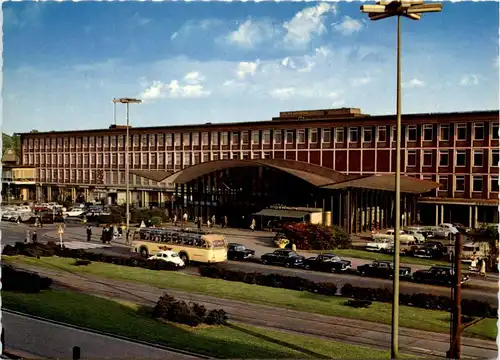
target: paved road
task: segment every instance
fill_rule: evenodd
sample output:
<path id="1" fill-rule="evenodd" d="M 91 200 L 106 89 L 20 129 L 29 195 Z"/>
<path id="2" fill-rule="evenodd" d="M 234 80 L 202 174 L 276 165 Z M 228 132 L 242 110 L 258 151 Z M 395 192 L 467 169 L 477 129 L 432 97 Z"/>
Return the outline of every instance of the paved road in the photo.
<path id="1" fill-rule="evenodd" d="M 56 280 L 57 284 L 63 284 L 72 290 L 86 292 L 104 296 L 114 299 L 118 298 L 146 305 L 153 305 L 162 294 L 166 291 L 171 295 L 182 300 L 196 302 L 204 305 L 207 309 L 222 308 L 228 313 L 230 320 L 248 324 L 287 331 L 299 334 L 305 334 L 326 339 L 332 339 L 355 344 L 386 349 L 390 347 L 391 335 L 390 325 L 377 324 L 370 322 L 308 313 L 262 305 L 251 304 L 239 301 L 218 298 L 168 289 L 164 289 L 143 284 L 124 282 L 51 270 L 40 269 L 39 272 Z M 418 355 L 425 355 L 444 356 L 449 347 L 449 335 L 402 328 L 400 328 L 400 348 L 402 352 Z M 496 342 L 467 338 L 463 337 L 462 342 L 462 353 L 464 357 L 485 358 L 497 358 Z"/>
<path id="2" fill-rule="evenodd" d="M 162 349 L 158 347 L 149 346 L 74 328 L 52 323 L 13 313 L 3 310 L 2 315 L 2 324 L 5 330 L 5 345 L 7 349 L 11 348 L 28 352 L 39 357 L 71 359 L 73 346 L 81 347 L 81 356 L 85 359 L 163 359 L 167 360 L 182 359 L 188 360 L 201 358 Z"/>

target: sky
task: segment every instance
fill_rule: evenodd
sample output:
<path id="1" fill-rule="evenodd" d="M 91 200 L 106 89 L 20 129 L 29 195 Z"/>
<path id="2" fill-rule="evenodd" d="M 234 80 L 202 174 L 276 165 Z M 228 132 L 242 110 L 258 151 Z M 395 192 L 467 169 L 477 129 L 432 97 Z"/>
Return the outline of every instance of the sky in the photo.
<path id="1" fill-rule="evenodd" d="M 269 120 L 281 111 L 355 107 L 368 114 L 394 114 L 396 85 L 396 18 L 373 22 L 360 12 L 358 2 L 192 2 L 3 2 L 3 84 L 2 131 L 8 133 L 19 132 L 107 128 L 113 121 L 112 98 L 117 97 L 137 97 L 144 101 L 139 105 L 131 105 L 130 118 L 132 127 Z M 442 13 L 425 14 L 420 21 L 402 20 L 403 113 L 473 111 L 499 108 L 499 4 L 495 2 L 444 2 Z M 125 123 L 124 105 L 117 105 L 117 122 Z"/>

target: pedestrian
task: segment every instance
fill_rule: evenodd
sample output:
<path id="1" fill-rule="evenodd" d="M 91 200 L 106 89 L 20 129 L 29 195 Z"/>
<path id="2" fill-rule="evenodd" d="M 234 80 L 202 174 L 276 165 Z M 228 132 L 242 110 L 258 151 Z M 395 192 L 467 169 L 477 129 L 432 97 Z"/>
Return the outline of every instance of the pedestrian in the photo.
<path id="1" fill-rule="evenodd" d="M 87 242 L 90 242 L 91 241 L 92 231 L 91 226 L 88 226 L 86 231 L 87 233 Z"/>
<path id="2" fill-rule="evenodd" d="M 255 231 L 256 223 L 255 219 L 253 217 L 251 223 L 250 227 L 253 233 Z"/>
<path id="3" fill-rule="evenodd" d="M 211 228 L 212 222 L 211 224 L 210 217 L 207 221 L 207 227 L 210 228 Z"/>
<path id="4" fill-rule="evenodd" d="M 44 228 L 43 227 L 42 217 L 40 216 L 38 217 L 39 221 L 39 224 L 40 228 Z"/>
<path id="5" fill-rule="evenodd" d="M 175 228 L 177 225 L 177 214 L 175 214 L 173 218 L 173 224 Z"/>
<path id="6" fill-rule="evenodd" d="M 107 229 L 106 227 L 103 227 L 101 235 L 101 240 L 103 244 L 106 242 L 107 238 L 107 233 L 106 235 Z"/>
<path id="7" fill-rule="evenodd" d="M 197 224 L 198 229 L 200 230 L 202 226 L 202 218 L 200 217 L 198 217 Z"/>
<path id="8" fill-rule="evenodd" d="M 223 228 L 227 228 L 228 220 L 227 216 L 224 216 L 223 223 Z"/>
<path id="9" fill-rule="evenodd" d="M 28 229 L 26 233 L 25 242 L 26 244 L 30 242 L 31 234 L 29 230 Z"/>
<path id="10" fill-rule="evenodd" d="M 37 234 L 35 230 L 34 229 L 32 236 L 32 240 L 33 244 L 37 244 Z"/>
<path id="11" fill-rule="evenodd" d="M 216 219 L 215 215 L 216 214 L 212 215 L 211 220 L 211 226 L 215 226 L 216 224 Z"/>
<path id="12" fill-rule="evenodd" d="M 486 262 L 483 257 L 480 261 L 480 275 L 484 277 L 486 276 Z"/>
<path id="13" fill-rule="evenodd" d="M 183 216 L 184 227 L 185 225 L 186 227 L 188 220 L 188 214 L 185 212 Z"/>

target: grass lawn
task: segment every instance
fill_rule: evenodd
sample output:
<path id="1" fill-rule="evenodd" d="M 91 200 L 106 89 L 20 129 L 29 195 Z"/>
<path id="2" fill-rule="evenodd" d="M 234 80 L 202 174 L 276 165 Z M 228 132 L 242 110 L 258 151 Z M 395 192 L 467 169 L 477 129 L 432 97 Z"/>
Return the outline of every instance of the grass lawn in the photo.
<path id="1" fill-rule="evenodd" d="M 141 340 L 221 358 L 326 358 L 358 359 L 363 358 L 377 359 L 388 358 L 390 353 L 381 350 L 315 338 L 231 323 L 227 326 L 202 326 L 195 328 L 167 323 L 150 318 L 147 310 L 129 302 L 119 302 L 94 296 L 66 291 L 49 290 L 38 294 L 30 294 L 2 291 L 2 307 L 58 321 Z"/>
<path id="2" fill-rule="evenodd" d="M 375 302 L 367 309 L 358 309 L 345 306 L 345 298 L 325 296 L 304 292 L 253 285 L 216 279 L 204 278 L 181 273 L 149 270 L 141 268 L 128 267 L 96 262 L 84 267 L 77 267 L 73 265 L 75 259 L 52 257 L 38 259 L 29 257 L 17 256 L 13 257 L 3 257 L 2 261 L 21 263 L 56 270 L 103 277 L 113 279 L 139 282 L 143 284 L 149 284 L 163 288 L 167 288 L 196 293 L 266 305 L 292 309 L 300 311 L 391 324 L 391 304 Z M 445 333 L 449 332 L 450 314 L 447 312 L 400 306 L 400 326 L 404 327 Z M 486 319 L 465 330 L 464 335 L 486 339 L 495 340 L 497 332 L 496 319 Z"/>

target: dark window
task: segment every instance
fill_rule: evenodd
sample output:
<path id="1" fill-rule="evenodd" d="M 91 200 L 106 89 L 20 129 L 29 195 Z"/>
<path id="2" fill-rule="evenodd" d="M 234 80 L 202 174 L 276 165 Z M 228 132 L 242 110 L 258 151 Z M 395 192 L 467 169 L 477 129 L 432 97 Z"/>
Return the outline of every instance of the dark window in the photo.
<path id="1" fill-rule="evenodd" d="M 416 166 L 417 161 L 415 160 L 417 159 L 416 152 L 415 150 L 410 150 L 408 151 L 407 166 L 412 167 Z"/>
<path id="2" fill-rule="evenodd" d="M 432 151 L 424 151 L 423 156 L 423 164 L 425 167 L 429 167 L 432 166 Z"/>
<path id="3" fill-rule="evenodd" d="M 439 166 L 448 166 L 449 164 L 449 151 L 447 150 L 440 150 L 439 155 L 440 153 L 440 159 Z"/>
<path id="4" fill-rule="evenodd" d="M 417 141 L 417 127 L 414 125 L 412 125 L 408 127 L 408 141 Z"/>
<path id="5" fill-rule="evenodd" d="M 456 163 L 455 165 L 459 167 L 463 167 L 466 166 L 466 152 L 464 151 L 457 151 L 456 154 Z"/>
<path id="6" fill-rule="evenodd" d="M 491 192 L 499 192 L 499 180 L 498 176 L 492 176 L 491 179 Z"/>
<path id="7" fill-rule="evenodd" d="M 455 183 L 456 192 L 457 191 L 465 191 L 465 177 L 463 176 L 456 176 Z"/>
<path id="8" fill-rule="evenodd" d="M 447 191 L 448 189 L 448 177 L 446 176 L 440 176 L 439 178 L 439 182 L 441 185 L 442 186 L 438 189 L 441 191 Z"/>
<path id="9" fill-rule="evenodd" d="M 372 140 L 372 129 L 370 128 L 363 128 L 363 142 L 371 142 Z"/>
<path id="10" fill-rule="evenodd" d="M 483 180 L 482 176 L 474 176 L 473 179 L 473 191 L 476 192 L 482 192 L 483 190 Z"/>
<path id="11" fill-rule="evenodd" d="M 473 166 L 478 167 L 482 167 L 483 165 L 483 150 L 476 150 L 474 151 L 473 160 Z"/>
<path id="12" fill-rule="evenodd" d="M 492 129 L 491 138 L 494 140 L 498 140 L 499 138 L 499 122 L 496 122 L 492 124 Z"/>
<path id="13" fill-rule="evenodd" d="M 466 140 L 467 136 L 467 124 L 466 124 L 460 123 L 462 124 L 457 124 L 457 130 L 456 132 L 457 136 L 457 140 L 462 140 L 460 141 Z"/>
<path id="14" fill-rule="evenodd" d="M 474 123 L 474 139 L 477 140 L 483 140 L 484 138 L 484 124 L 482 123 Z"/>
<path id="15" fill-rule="evenodd" d="M 423 125 L 424 141 L 432 141 L 433 139 L 433 125 Z"/>
<path id="16" fill-rule="evenodd" d="M 447 141 L 449 140 L 450 130 L 450 126 L 446 124 L 447 125 L 440 125 L 440 140 L 443 141 Z"/>
<path id="17" fill-rule="evenodd" d="M 378 141 L 382 142 L 386 142 L 386 127 L 384 126 L 379 126 L 378 129 Z"/>
<path id="18" fill-rule="evenodd" d="M 500 166 L 499 165 L 500 158 L 499 154 L 500 150 L 498 149 L 492 149 L 491 152 L 491 156 L 492 160 L 491 162 L 491 166 L 496 167 Z"/>

